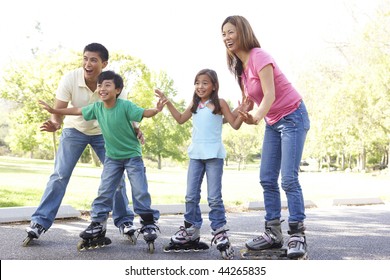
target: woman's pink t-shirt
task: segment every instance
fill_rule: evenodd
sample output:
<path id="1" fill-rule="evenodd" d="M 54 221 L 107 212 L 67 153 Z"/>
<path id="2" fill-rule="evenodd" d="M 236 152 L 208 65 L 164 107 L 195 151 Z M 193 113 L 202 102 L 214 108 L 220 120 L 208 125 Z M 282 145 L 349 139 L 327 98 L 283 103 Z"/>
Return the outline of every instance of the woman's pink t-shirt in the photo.
<path id="1" fill-rule="evenodd" d="M 261 69 L 270 64 L 272 65 L 273 69 L 275 88 L 275 100 L 265 118 L 266 122 L 271 125 L 275 123 L 285 116 L 291 113 L 297 109 L 302 98 L 300 94 L 296 90 L 281 71 L 271 56 L 261 48 L 253 48 L 250 53 L 248 64 L 242 75 L 242 81 L 244 88 L 244 93 L 259 106 L 264 96 L 261 86 L 261 82 L 259 77 L 259 73 Z"/>

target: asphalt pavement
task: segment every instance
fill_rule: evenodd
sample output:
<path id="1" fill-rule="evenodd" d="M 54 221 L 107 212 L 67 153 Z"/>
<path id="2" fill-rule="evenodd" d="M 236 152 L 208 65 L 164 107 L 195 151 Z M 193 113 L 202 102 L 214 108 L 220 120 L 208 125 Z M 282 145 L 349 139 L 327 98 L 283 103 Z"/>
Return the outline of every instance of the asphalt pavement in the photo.
<path id="1" fill-rule="evenodd" d="M 52 227 L 37 240 L 33 240 L 28 247 L 23 247 L 22 242 L 26 235 L 25 229 L 29 222 L 0 223 L 0 260 L 7 260 L 218 260 L 222 257 L 214 245 L 208 250 L 203 252 L 179 253 L 172 252 L 168 253 L 163 252 L 164 245 L 168 244 L 171 236 L 183 223 L 183 214 L 170 215 L 162 215 L 159 222 L 161 232 L 155 243 L 155 252 L 151 255 L 147 249 L 147 245 L 140 234 L 136 245 L 131 245 L 129 241 L 119 234 L 118 230 L 113 224 L 111 218 L 108 222 L 107 236 L 112 240 L 112 244 L 102 248 L 78 252 L 76 246 L 80 239 L 78 234 L 87 227 L 89 223 L 88 216 L 75 219 L 57 219 Z M 390 206 L 387 202 L 379 205 L 347 206 L 335 206 L 312 208 L 307 209 L 306 231 L 309 260 L 390 260 Z M 264 210 L 253 211 L 231 212 L 227 213 L 230 240 L 236 250 L 235 260 L 240 260 L 240 250 L 244 248 L 244 241 L 261 233 L 263 226 Z M 200 239 L 210 245 L 211 237 L 208 216 L 204 213 Z M 287 222 L 283 222 L 282 227 L 287 240 Z M 286 220 L 288 215 L 287 210 L 283 210 L 282 215 Z"/>

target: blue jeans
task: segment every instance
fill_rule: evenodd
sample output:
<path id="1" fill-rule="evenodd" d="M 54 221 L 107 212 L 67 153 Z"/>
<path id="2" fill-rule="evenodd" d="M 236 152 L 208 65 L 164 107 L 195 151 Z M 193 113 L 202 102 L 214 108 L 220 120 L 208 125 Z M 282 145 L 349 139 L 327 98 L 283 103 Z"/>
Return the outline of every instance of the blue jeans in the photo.
<path id="1" fill-rule="evenodd" d="M 148 189 L 148 184 L 145 172 L 145 167 L 141 156 L 122 160 L 117 160 L 106 157 L 103 170 L 101 177 L 101 183 L 98 192 L 98 197 L 93 200 L 91 218 L 93 222 L 102 222 L 106 221 L 113 206 L 113 200 L 116 187 L 122 179 L 123 172 L 126 170 L 131 186 L 132 197 L 134 212 L 141 216 L 142 220 L 142 214 L 152 214 L 155 221 L 159 219 L 160 214 L 158 210 L 151 209 L 151 198 Z"/>
<path id="2" fill-rule="evenodd" d="M 89 136 L 73 128 L 64 128 L 61 135 L 54 167 L 54 171 L 48 182 L 40 203 L 37 209 L 32 215 L 31 220 L 42 225 L 45 229 L 49 229 L 52 225 L 59 209 L 72 173 L 78 161 L 88 144 L 90 144 L 98 156 L 101 162 L 104 162 L 105 156 L 104 140 L 102 135 Z M 115 193 L 113 217 L 115 225 L 118 226 L 127 221 L 132 222 L 134 218 L 134 215 L 128 206 L 129 202 L 127 197 L 124 179 L 116 185 L 118 187 Z"/>
<path id="3" fill-rule="evenodd" d="M 207 194 L 208 204 L 210 208 L 209 219 L 211 222 L 211 228 L 215 230 L 226 225 L 225 209 L 222 198 L 222 179 L 224 159 L 215 158 L 213 159 L 202 160 L 196 159 L 190 159 L 187 176 L 187 190 L 185 200 L 186 212 L 184 216 L 185 220 L 197 228 L 201 228 L 202 224 L 202 219 L 200 207 L 199 205 L 201 197 L 201 187 L 204 175 L 206 172 L 207 182 Z"/>
<path id="4" fill-rule="evenodd" d="M 283 118 L 273 125 L 266 124 L 264 139 L 262 150 L 260 172 L 260 183 L 263 188 L 264 201 L 266 214 L 264 219 L 268 221 L 281 218 L 281 200 L 278 182 L 279 174 L 281 174 L 281 187 L 285 192 L 287 199 L 289 214 L 288 222 L 301 221 L 305 219 L 305 211 L 304 200 L 301 187 L 298 178 L 299 168 L 302 156 L 305 139 L 310 126 L 310 122 L 306 108 L 302 101 L 297 110 Z"/>

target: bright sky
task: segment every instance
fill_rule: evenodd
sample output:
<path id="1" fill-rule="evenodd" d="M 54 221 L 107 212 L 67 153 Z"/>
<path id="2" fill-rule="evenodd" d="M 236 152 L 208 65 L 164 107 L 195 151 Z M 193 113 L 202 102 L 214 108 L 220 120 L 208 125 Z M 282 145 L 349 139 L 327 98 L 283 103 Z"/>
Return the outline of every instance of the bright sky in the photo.
<path id="1" fill-rule="evenodd" d="M 263 48 L 270 52 L 292 83 L 298 74 L 296 71 L 301 61 L 307 61 L 315 54 L 320 54 L 330 45 L 326 42 L 347 41 L 356 24 L 366 20 L 381 0 L 236 0 L 198 0 L 194 1 L 178 0 L 67 0 L 60 1 L 45 0 L 12 0 L 2 4 L 2 14 L 0 18 L 0 77 L 2 66 L 29 53 L 31 48 L 38 45 L 35 28 L 36 21 L 41 23 L 43 49 L 56 48 L 60 43 L 63 47 L 82 51 L 85 45 L 92 42 L 98 42 L 104 44 L 110 52 L 123 50 L 134 56 L 138 57 L 152 70 L 165 70 L 174 81 L 181 97 L 190 100 L 193 93 L 193 80 L 199 69 L 212 68 L 218 72 L 220 83 L 220 97 L 230 99 L 235 103 L 239 98 L 240 94 L 234 78 L 227 69 L 225 51 L 221 35 L 221 24 L 227 16 L 236 14 L 247 17 Z"/>

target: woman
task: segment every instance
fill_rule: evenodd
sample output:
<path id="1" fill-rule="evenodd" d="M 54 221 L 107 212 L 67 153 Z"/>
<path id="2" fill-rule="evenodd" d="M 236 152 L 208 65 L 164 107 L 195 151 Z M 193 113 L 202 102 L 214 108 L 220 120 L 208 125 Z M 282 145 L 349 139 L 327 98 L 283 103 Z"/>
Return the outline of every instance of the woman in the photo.
<path id="1" fill-rule="evenodd" d="M 248 21 L 243 16 L 229 16 L 224 21 L 221 28 L 224 43 L 226 47 L 228 68 L 234 75 L 242 91 L 244 99 L 249 99 L 256 103 L 258 107 L 256 111 L 247 112 L 239 111 L 246 124 L 259 124 L 260 120 L 264 118 L 266 125 L 260 167 L 260 183 L 263 188 L 265 211 L 265 232 L 259 236 L 246 242 L 246 247 L 251 250 L 261 250 L 273 248 L 281 248 L 283 244 L 283 236 L 281 228 L 281 201 L 278 183 L 279 174 L 281 174 L 281 187 L 285 191 L 288 202 L 289 215 L 288 219 L 289 227 L 289 234 L 287 258 L 300 258 L 306 254 L 306 243 L 304 222 L 305 214 L 304 199 L 298 177 L 299 168 L 306 136 L 310 123 L 306 109 L 301 96 L 283 74 L 272 57 L 262 49 Z"/>

